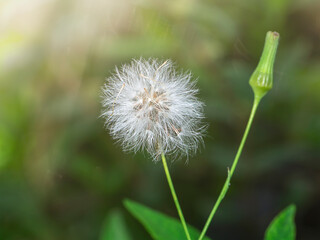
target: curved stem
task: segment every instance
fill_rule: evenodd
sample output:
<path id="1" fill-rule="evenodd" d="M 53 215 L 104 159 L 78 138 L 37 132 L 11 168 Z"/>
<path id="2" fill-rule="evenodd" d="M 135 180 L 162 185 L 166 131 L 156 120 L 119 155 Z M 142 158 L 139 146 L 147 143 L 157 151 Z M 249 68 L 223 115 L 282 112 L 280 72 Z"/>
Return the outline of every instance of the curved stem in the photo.
<path id="1" fill-rule="evenodd" d="M 192 240 L 191 239 L 187 226 L 187 225 L 184 218 L 180 205 L 176 194 L 175 191 L 171 178 L 168 168 L 167 164 L 166 159 L 163 153 L 161 154 L 162 160 L 162 161 L 165 172 L 167 179 L 171 192 L 177 210 L 181 221 L 181 223 L 185 232 L 186 236 L 188 240 Z"/>
<path id="2" fill-rule="evenodd" d="M 234 160 L 230 171 L 228 168 L 228 176 L 226 180 L 218 198 L 211 212 L 203 229 L 199 238 L 199 240 L 202 240 L 212 220 L 214 215 L 218 208 L 225 195 L 228 190 L 230 183 L 231 178 L 234 172 L 236 167 L 246 140 L 251 127 L 252 122 L 258 106 L 261 98 L 259 98 L 255 97 L 250 116 L 243 136 L 241 142 Z"/>

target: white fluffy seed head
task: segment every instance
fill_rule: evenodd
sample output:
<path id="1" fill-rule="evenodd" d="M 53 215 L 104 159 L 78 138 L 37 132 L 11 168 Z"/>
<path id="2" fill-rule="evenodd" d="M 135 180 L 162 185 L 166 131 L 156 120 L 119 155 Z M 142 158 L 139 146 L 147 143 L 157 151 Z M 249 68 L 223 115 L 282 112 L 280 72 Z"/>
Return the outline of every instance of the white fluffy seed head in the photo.
<path id="1" fill-rule="evenodd" d="M 103 99 L 102 103 L 103 107 L 102 115 L 105 119 L 105 124 L 114 138 L 123 145 L 124 150 L 132 150 L 136 152 L 145 148 L 152 156 L 156 161 L 162 153 L 176 157 L 196 152 L 198 146 L 202 141 L 202 135 L 206 127 L 202 122 L 203 116 L 203 104 L 196 96 L 198 91 L 195 87 L 195 82 L 191 81 L 192 75 L 188 72 L 177 72 L 174 67 L 173 63 L 169 60 L 162 62 L 156 59 L 140 60 L 133 60 L 130 64 L 122 66 L 120 70 L 117 67 L 114 74 L 108 78 L 103 88 Z"/>

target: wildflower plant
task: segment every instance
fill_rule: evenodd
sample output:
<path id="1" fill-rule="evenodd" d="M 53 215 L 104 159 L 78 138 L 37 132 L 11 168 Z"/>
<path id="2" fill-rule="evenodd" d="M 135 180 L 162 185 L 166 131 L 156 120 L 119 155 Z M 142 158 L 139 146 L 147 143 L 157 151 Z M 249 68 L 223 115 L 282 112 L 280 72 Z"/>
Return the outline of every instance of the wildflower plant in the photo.
<path id="1" fill-rule="evenodd" d="M 134 60 L 129 64 L 123 65 L 120 69 L 116 68 L 114 74 L 108 78 L 103 88 L 103 107 L 102 116 L 105 120 L 105 125 L 113 138 L 121 144 L 124 150 L 136 152 L 140 150 L 146 150 L 155 162 L 161 158 L 166 176 L 181 223 L 171 218 L 130 200 L 124 202 L 126 207 L 145 227 L 154 239 L 165 240 L 196 239 L 200 240 L 209 238 L 205 236 L 208 228 L 220 204 L 228 191 L 231 179 L 234 173 L 253 121 L 257 109 L 261 100 L 273 86 L 273 68 L 280 35 L 276 32 L 267 32 L 264 49 L 259 63 L 249 81 L 254 93 L 254 100 L 250 116 L 244 134 L 232 165 L 227 174 L 227 178 L 217 199 L 201 232 L 191 226 L 187 225 L 174 188 L 166 161 L 166 154 L 174 159 L 188 156 L 195 153 L 203 141 L 202 137 L 206 129 L 203 111 L 204 104 L 198 98 L 195 83 L 190 72 L 177 71 L 171 60 L 161 61 L 157 59 L 142 59 Z M 295 229 L 293 220 L 296 207 L 290 206 L 275 218 L 267 230 L 264 240 L 295 240 Z"/>

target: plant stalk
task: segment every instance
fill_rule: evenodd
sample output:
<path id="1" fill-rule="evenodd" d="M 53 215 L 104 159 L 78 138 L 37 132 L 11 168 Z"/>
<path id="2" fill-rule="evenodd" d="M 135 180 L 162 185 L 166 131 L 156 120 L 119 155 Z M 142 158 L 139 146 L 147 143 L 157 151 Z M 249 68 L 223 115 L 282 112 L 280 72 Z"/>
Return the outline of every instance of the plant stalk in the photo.
<path id="1" fill-rule="evenodd" d="M 176 208 L 181 221 L 181 223 L 185 232 L 186 236 L 188 240 L 192 240 L 191 239 L 187 226 L 187 225 L 182 212 L 177 196 L 172 181 L 167 164 L 166 159 L 163 153 L 161 154 L 162 160 L 162 161 L 165 172 L 167 179 L 171 192 Z"/>
<path id="2" fill-rule="evenodd" d="M 249 132 L 258 106 L 261 99 L 262 98 L 256 97 L 255 96 L 250 116 L 243 136 L 236 155 L 233 162 L 232 166 L 230 170 L 228 168 L 228 176 L 226 180 L 218 198 L 208 218 L 204 227 L 198 240 L 202 240 L 205 235 L 208 228 L 220 204 L 228 190 L 230 183 L 231 178 L 236 168 L 239 159 L 243 149 L 245 143 Z"/>

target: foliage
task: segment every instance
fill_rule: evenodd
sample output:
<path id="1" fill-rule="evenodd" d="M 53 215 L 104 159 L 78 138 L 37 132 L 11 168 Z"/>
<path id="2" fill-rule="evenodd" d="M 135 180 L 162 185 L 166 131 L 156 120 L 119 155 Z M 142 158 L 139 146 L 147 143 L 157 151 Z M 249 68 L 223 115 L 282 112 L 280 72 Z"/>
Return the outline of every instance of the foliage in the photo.
<path id="1" fill-rule="evenodd" d="M 121 212 L 117 211 L 112 211 L 114 212 L 110 212 L 102 229 L 100 240 L 113 240 L 117 239 L 122 240 L 131 240 L 131 238 L 125 225 L 125 223 L 122 215 Z"/>
<path id="2" fill-rule="evenodd" d="M 186 239 L 185 233 L 181 224 L 181 222 L 171 217 L 169 217 L 161 213 L 130 200 L 125 200 L 124 203 L 125 206 L 132 215 L 140 221 L 155 240 L 167 240 Z M 189 225 L 188 228 L 190 232 L 191 239 L 197 239 L 200 235 L 199 231 L 193 227 Z M 208 238 L 204 238 L 204 240 L 211 240 Z"/>
<path id="3" fill-rule="evenodd" d="M 295 240 L 295 230 L 294 217 L 296 209 L 294 205 L 291 205 L 285 209 L 275 217 L 275 218 L 270 224 L 270 225 L 267 230 L 265 236 L 265 240 Z"/>

